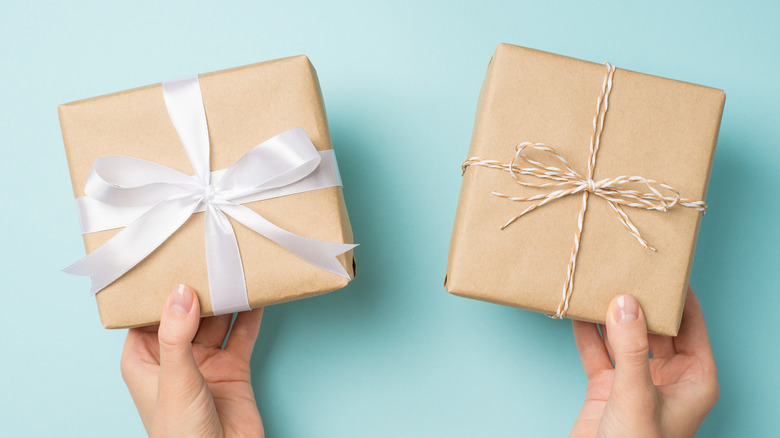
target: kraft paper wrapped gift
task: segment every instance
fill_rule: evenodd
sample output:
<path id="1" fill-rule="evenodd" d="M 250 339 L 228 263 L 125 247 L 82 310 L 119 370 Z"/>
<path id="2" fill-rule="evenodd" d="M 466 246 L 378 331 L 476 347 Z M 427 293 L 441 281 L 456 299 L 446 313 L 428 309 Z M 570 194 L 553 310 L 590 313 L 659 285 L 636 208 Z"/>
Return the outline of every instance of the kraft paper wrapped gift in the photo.
<path id="1" fill-rule="evenodd" d="M 610 300 L 621 292 L 636 295 L 644 311 L 650 332 L 675 336 L 679 328 L 703 206 L 705 197 L 725 99 L 721 90 L 615 68 L 610 77 L 609 66 L 502 43 L 492 57 L 481 91 L 470 149 L 463 167 L 464 175 L 450 246 L 445 288 L 455 295 L 541 312 L 553 316 L 603 323 Z M 591 141 L 598 140 L 592 176 L 588 178 Z M 583 192 L 588 192 L 576 254 L 574 249 L 580 215 L 583 211 Z M 530 206 L 539 206 L 501 228 Z M 644 247 L 639 237 L 656 251 Z M 629 220 L 638 233 L 630 231 Z M 571 170 L 556 155 L 566 160 Z"/>
<path id="2" fill-rule="evenodd" d="M 293 128 L 302 128 L 318 151 L 333 149 L 316 72 L 306 56 L 297 56 L 201 75 L 199 81 L 210 141 L 210 171 L 226 169 L 248 151 L 269 139 Z M 74 193 L 77 198 L 85 196 L 85 185 L 96 160 L 103 156 L 120 155 L 145 159 L 193 176 L 194 171 L 167 110 L 161 83 L 128 91 L 61 105 L 59 114 Z M 158 248 L 129 271 L 96 295 L 101 319 L 106 329 L 146 325 L 158 322 L 163 305 L 173 285 L 183 283 L 191 285 L 199 296 L 202 316 L 212 314 L 206 259 L 204 228 L 204 212 L 194 214 Z M 239 248 L 250 306 L 254 308 L 314 296 L 344 287 L 355 274 L 352 250 L 337 256 L 338 262 L 349 275 L 345 278 L 310 264 L 230 217 Z M 243 204 L 275 225 L 299 236 L 331 242 L 351 243 L 353 238 L 341 187 L 333 186 Z M 91 253 L 119 232 L 119 228 L 83 234 L 87 254 Z"/>

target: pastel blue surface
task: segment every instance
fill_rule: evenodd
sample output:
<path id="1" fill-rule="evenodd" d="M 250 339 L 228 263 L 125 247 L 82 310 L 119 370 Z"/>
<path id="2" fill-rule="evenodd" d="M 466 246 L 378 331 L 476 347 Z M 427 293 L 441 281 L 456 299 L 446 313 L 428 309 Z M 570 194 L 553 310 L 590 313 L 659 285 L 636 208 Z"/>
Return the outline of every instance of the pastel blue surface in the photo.
<path id="1" fill-rule="evenodd" d="M 55 2 L 42 6 L 12 0 L 0 3 L 0 176 L 3 210 L 0 219 L 0 264 L 3 274 L 0 361 L 0 427 L 6 436 L 140 436 L 144 430 L 118 370 L 125 330 L 104 331 L 86 281 L 58 271 L 83 255 L 57 114 L 58 104 L 188 75 L 303 53 L 309 55 L 320 77 L 358 249 L 359 276 L 344 291 L 268 308 L 253 359 L 253 381 L 268 437 L 565 436 L 579 411 L 586 383 L 567 321 L 553 321 L 541 315 L 452 296 L 442 289 L 449 239 L 461 181 L 459 165 L 466 155 L 479 91 L 488 60 L 500 41 L 521 45 L 725 89 L 727 100 L 691 281 L 703 304 L 719 370 L 722 396 L 698 436 L 771 436 L 780 431 L 777 333 L 780 190 L 779 4 L 766 2 L 656 2 L 641 4 L 578 2 L 403 2 L 353 2 Z"/>

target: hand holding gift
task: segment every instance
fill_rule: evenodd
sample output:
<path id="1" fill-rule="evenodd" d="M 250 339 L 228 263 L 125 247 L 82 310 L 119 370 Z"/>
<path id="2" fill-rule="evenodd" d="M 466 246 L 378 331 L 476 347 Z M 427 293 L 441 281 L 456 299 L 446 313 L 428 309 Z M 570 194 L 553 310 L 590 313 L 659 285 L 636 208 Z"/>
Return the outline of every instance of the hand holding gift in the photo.
<path id="1" fill-rule="evenodd" d="M 263 436 L 263 428 L 251 385 L 249 362 L 265 306 L 343 288 L 354 276 L 353 243 L 315 72 L 306 58 L 297 56 L 60 106 L 60 115 L 88 256 L 66 271 L 91 277 L 105 328 L 152 326 L 129 329 L 122 360 L 122 373 L 148 432 L 154 436 Z M 719 395 L 715 367 L 699 303 L 691 291 L 682 310 L 725 94 L 718 90 L 616 69 L 523 48 L 501 45 L 490 65 L 481 97 L 450 250 L 445 288 L 455 294 L 574 319 L 574 334 L 589 384 L 585 402 L 571 436 L 693 436 Z M 194 288 L 178 285 L 166 300 L 159 286 L 184 280 Z M 507 227 L 533 210 L 521 226 Z M 231 332 L 232 312 L 252 309 L 237 316 Z M 635 296 L 621 295 L 611 300 L 621 290 L 632 290 Z M 596 324 L 583 321 L 606 322 L 600 334 Z M 609 129 L 603 130 L 609 106 Z"/>
<path id="2" fill-rule="evenodd" d="M 537 311 L 556 318 L 573 318 L 575 335 L 589 383 L 586 400 L 571 436 L 693 436 L 719 395 L 714 362 L 697 297 L 686 291 L 718 133 L 726 95 L 720 90 L 605 66 L 503 43 L 492 58 L 481 90 L 470 149 L 462 168 L 464 177 L 450 247 L 445 288 L 455 295 Z M 595 323 L 606 323 L 602 338 Z M 630 289 L 632 296 L 617 294 Z"/>
<path id="3" fill-rule="evenodd" d="M 200 437 L 263 436 L 263 428 L 251 384 L 249 363 L 262 319 L 263 308 L 239 313 L 228 336 L 232 315 L 223 315 L 199 319 L 200 307 L 196 294 L 187 286 L 179 285 L 174 288 L 165 304 L 159 325 L 129 329 L 121 362 L 122 373 L 149 436 L 196 436 Z M 226 348 L 221 348 L 227 336 Z"/>
<path id="4" fill-rule="evenodd" d="M 575 437 L 693 437 L 706 416 L 714 406 L 719 394 L 716 368 L 699 301 L 689 287 L 679 334 L 675 337 L 647 334 L 645 318 L 637 300 L 632 295 L 621 295 L 612 300 L 606 318 L 606 326 L 600 335 L 596 324 L 573 320 L 573 331 L 584 369 L 589 381 L 584 404 L 570 436 Z"/>

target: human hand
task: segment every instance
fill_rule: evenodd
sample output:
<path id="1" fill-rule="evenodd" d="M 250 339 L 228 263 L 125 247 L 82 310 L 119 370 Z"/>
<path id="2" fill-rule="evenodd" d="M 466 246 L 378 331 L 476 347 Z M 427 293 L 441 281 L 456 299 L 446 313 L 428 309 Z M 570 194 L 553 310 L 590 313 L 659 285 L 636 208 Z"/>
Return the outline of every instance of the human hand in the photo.
<path id="1" fill-rule="evenodd" d="M 719 395 L 716 368 L 702 312 L 698 299 L 689 286 L 679 334 L 675 337 L 647 334 L 645 319 L 637 300 L 629 295 L 621 295 L 611 301 L 606 320 L 606 330 L 603 325 L 600 334 L 596 324 L 573 320 L 573 332 L 584 370 L 588 379 L 585 401 L 569 437 L 693 437 L 708 413 L 714 407 Z"/>
<path id="2" fill-rule="evenodd" d="M 201 318 L 197 295 L 187 286 L 179 285 L 174 287 L 162 313 L 160 325 L 129 329 L 121 361 L 122 374 L 149 435 L 153 437 L 229 437 L 240 436 L 263 437 L 264 431 L 251 384 L 249 363 L 261 322 L 263 308 L 238 313 L 224 349 L 222 347 L 232 320 L 232 314 Z"/>

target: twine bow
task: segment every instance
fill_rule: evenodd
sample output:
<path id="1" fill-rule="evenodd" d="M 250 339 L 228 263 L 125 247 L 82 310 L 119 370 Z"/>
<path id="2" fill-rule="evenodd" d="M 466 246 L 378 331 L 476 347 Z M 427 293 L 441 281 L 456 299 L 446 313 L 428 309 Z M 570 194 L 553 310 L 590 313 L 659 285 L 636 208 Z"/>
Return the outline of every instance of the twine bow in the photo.
<path id="1" fill-rule="evenodd" d="M 555 188 L 552 192 L 524 197 L 516 197 L 493 191 L 492 194 L 515 202 L 533 202 L 530 206 L 504 224 L 502 230 L 526 214 L 553 201 L 572 195 L 581 194 L 582 204 L 578 217 L 573 246 L 560 302 L 553 318 L 560 319 L 566 316 L 573 288 L 573 276 L 583 228 L 583 222 L 589 195 L 593 194 L 605 200 L 631 235 L 646 249 L 656 251 L 642 236 L 622 207 L 640 208 L 665 212 L 677 205 L 703 212 L 707 209 L 703 201 L 685 199 L 675 188 L 662 182 L 638 176 L 621 176 L 594 181 L 593 175 L 610 94 L 615 67 L 610 63 L 604 63 L 607 69 L 597 101 L 590 141 L 587 175 L 584 176 L 572 168 L 566 160 L 553 148 L 542 143 L 522 142 L 515 147 L 515 154 L 509 163 L 502 163 L 496 160 L 484 160 L 478 157 L 469 157 L 461 166 L 464 174 L 468 166 L 481 166 L 509 172 L 518 185 L 534 188 Z M 534 151 L 554 162 L 546 162 L 529 157 L 527 150 Z M 530 182 L 522 180 L 519 175 L 531 176 L 542 180 L 542 182 Z M 523 167 L 518 161 L 525 163 L 532 167 Z M 643 186 L 648 191 L 637 190 Z"/>

